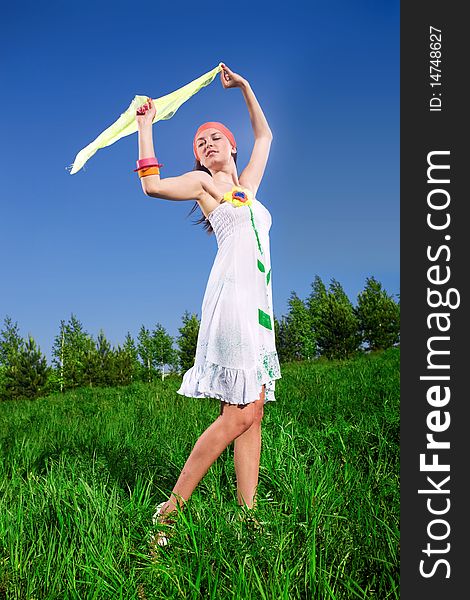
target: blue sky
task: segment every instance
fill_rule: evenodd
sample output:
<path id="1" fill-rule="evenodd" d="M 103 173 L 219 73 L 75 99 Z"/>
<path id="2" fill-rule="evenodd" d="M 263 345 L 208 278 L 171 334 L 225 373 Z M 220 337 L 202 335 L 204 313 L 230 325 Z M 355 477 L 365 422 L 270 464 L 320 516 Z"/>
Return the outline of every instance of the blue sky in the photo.
<path id="1" fill-rule="evenodd" d="M 334 278 L 340 282 L 354 305 L 369 276 L 377 277 L 389 294 L 399 294 L 399 1 L 327 1 L 289 2 L 282 11 L 269 2 L 196 3 L 60 2 L 11 4 L 2 9 L 1 36 L 2 109 L 0 217 L 2 272 L 0 287 L 0 320 L 9 314 L 25 336 L 30 332 L 48 358 L 61 321 L 74 313 L 95 337 L 102 328 L 112 344 L 122 343 L 128 330 L 135 337 L 142 324 L 152 329 L 158 321 L 176 338 L 185 310 L 200 316 L 202 298 L 217 248 L 215 238 L 193 223 L 200 209 L 188 217 L 194 202 L 173 202 L 145 197 L 134 169 L 137 157 L 137 133 L 97 152 L 80 172 L 71 176 L 67 170 L 78 152 L 121 115 L 136 93 L 156 97 L 169 93 L 223 62 L 250 82 L 274 134 L 269 161 L 257 197 L 272 213 L 271 244 L 273 303 L 276 318 L 288 313 L 287 301 L 292 290 L 305 299 L 316 274 L 327 284 Z M 198 125 L 209 120 L 223 121 L 237 138 L 239 173 L 250 156 L 253 141 L 248 113 L 240 89 L 224 90 L 218 78 L 182 106 L 172 119 L 154 124 L 155 150 L 165 176 L 176 176 L 193 168 L 192 139 Z"/>

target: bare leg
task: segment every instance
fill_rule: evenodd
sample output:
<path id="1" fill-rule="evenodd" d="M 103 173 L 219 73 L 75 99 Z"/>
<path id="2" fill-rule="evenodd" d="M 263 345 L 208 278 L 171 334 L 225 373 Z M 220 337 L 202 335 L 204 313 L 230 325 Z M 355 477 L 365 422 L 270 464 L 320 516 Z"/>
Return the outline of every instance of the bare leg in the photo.
<path id="1" fill-rule="evenodd" d="M 254 418 L 251 427 L 234 440 L 234 462 L 237 480 L 237 494 L 238 504 L 242 506 L 246 504 L 249 508 L 253 508 L 256 504 L 256 492 L 258 484 L 261 447 L 261 421 L 263 416 L 265 392 L 265 386 L 263 386 L 260 398 L 254 402 Z"/>
<path id="2" fill-rule="evenodd" d="M 222 403 L 220 415 L 203 433 L 199 438 L 186 462 L 174 487 L 170 498 L 161 509 L 160 514 L 166 514 L 176 509 L 177 504 L 182 505 L 184 501 L 187 501 L 198 484 L 213 463 L 233 440 L 250 428 L 254 420 L 255 410 L 254 402 L 242 407 L 226 403 Z"/>

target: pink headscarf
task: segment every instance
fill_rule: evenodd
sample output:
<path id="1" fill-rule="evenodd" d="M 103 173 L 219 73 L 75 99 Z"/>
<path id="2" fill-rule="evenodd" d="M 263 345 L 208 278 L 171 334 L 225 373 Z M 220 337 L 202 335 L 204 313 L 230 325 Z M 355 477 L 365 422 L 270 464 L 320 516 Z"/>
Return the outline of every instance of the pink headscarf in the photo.
<path id="1" fill-rule="evenodd" d="M 201 160 L 198 155 L 196 144 L 196 141 L 200 133 L 206 129 L 211 128 L 215 128 L 226 136 L 229 140 L 232 146 L 236 148 L 236 142 L 232 132 L 221 123 L 219 122 L 206 122 L 199 127 L 194 137 L 193 144 L 193 148 L 194 154 L 197 160 Z"/>

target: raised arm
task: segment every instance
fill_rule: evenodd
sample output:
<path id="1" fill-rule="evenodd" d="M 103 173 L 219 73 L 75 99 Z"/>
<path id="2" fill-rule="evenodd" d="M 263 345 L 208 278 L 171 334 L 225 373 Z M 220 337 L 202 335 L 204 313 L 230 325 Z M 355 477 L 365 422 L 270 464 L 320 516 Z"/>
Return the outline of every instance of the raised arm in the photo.
<path id="1" fill-rule="evenodd" d="M 227 66 L 222 63 L 221 80 L 224 88 L 239 87 L 243 94 L 248 109 L 255 140 L 253 148 L 249 162 L 239 177 L 240 184 L 252 190 L 255 196 L 262 179 L 269 155 L 273 135 L 259 103 L 248 81 L 239 75 L 230 70 Z"/>
<path id="2" fill-rule="evenodd" d="M 142 189 L 145 194 L 152 197 L 170 200 L 197 200 L 201 198 L 204 190 L 203 186 L 204 178 L 210 177 L 207 173 L 200 171 L 192 171 L 176 177 L 161 178 L 160 175 L 150 175 L 141 178 Z M 155 113 L 155 107 L 150 97 L 148 101 L 137 113 L 136 118 L 138 130 L 139 159 L 155 157 L 153 138 L 152 124 Z"/>

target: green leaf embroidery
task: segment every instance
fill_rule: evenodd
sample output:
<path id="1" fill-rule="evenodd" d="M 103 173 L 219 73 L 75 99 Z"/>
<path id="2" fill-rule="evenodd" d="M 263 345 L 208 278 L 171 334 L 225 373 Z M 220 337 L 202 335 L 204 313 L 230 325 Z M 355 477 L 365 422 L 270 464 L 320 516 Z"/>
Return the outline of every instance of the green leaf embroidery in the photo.
<path id="1" fill-rule="evenodd" d="M 258 316 L 259 324 L 270 330 L 272 330 L 271 319 L 270 315 L 269 315 L 260 309 L 258 309 Z"/>
<path id="2" fill-rule="evenodd" d="M 254 230 L 257 242 L 258 248 L 259 250 L 261 255 L 263 255 L 263 252 L 259 238 L 258 232 L 255 225 L 253 212 L 250 205 L 248 207 L 250 211 L 251 219 L 252 226 Z"/>

